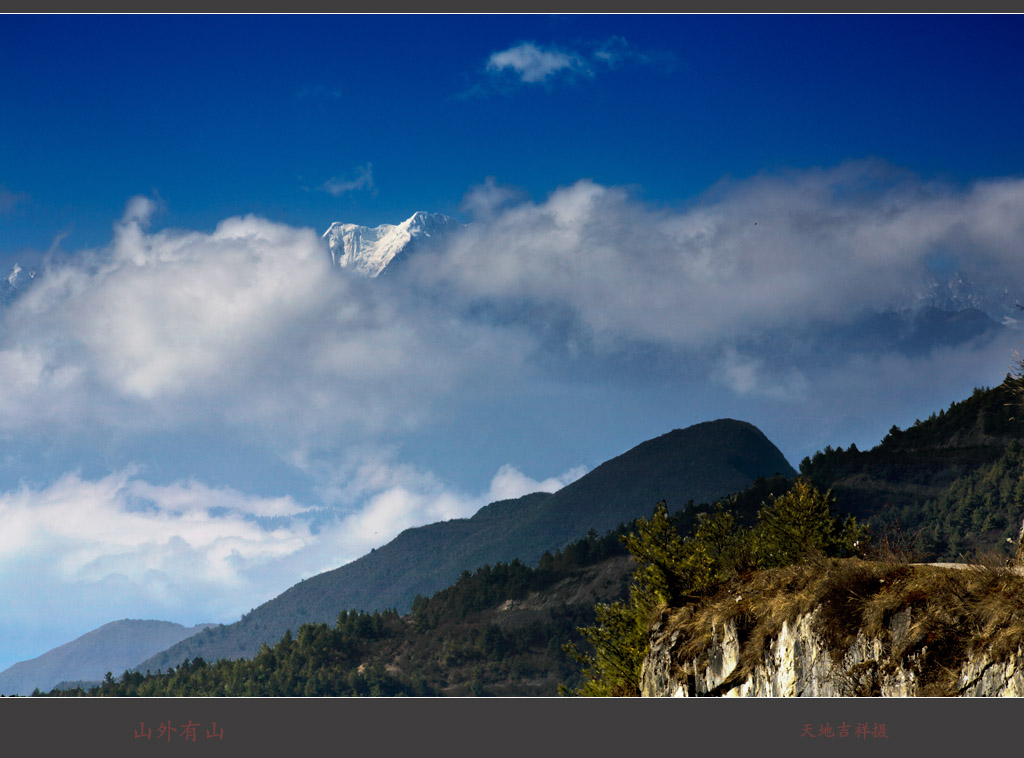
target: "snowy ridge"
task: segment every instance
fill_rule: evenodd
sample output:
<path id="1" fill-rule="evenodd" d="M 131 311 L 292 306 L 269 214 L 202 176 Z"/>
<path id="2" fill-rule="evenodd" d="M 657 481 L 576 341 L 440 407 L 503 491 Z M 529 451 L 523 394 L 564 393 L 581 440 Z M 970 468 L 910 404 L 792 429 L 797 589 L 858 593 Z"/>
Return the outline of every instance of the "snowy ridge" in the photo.
<path id="1" fill-rule="evenodd" d="M 960 311 L 972 308 L 986 313 L 994 320 L 1011 327 L 1017 323 L 1014 317 L 1018 312 L 1016 306 L 1017 300 L 1008 286 L 991 283 L 989 287 L 980 286 L 976 283 L 965 278 L 958 272 L 943 286 L 938 284 L 935 288 L 936 307 L 945 310 Z"/>
<path id="2" fill-rule="evenodd" d="M 435 241 L 462 227 L 460 222 L 446 215 L 418 212 L 398 225 L 385 224 L 374 228 L 347 223 L 335 222 L 321 235 L 328 241 L 333 264 L 341 268 L 351 268 L 368 277 L 375 277 L 381 274 L 397 255 L 429 240 Z"/>
<path id="3" fill-rule="evenodd" d="M 983 313 L 996 322 L 1013 329 L 1020 328 L 1018 298 L 1007 284 L 994 283 L 980 284 L 967 278 L 961 272 L 956 272 L 945 282 L 940 281 L 932 272 L 926 270 L 917 289 L 892 305 L 895 311 L 917 311 L 923 308 L 931 307 L 952 314 L 974 309 Z"/>

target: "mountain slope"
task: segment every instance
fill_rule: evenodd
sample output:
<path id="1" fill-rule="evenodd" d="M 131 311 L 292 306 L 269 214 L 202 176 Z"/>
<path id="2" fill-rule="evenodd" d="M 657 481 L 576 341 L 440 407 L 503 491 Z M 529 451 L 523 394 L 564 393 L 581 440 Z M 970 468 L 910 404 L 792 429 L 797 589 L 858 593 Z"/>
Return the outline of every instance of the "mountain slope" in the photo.
<path id="1" fill-rule="evenodd" d="M 372 278 L 380 275 L 399 254 L 405 255 L 427 242 L 439 240 L 462 226 L 458 221 L 446 215 L 418 212 L 398 225 L 387 224 L 375 227 L 367 227 L 349 223 L 334 222 L 322 235 L 328 241 L 333 264 L 340 268 L 351 268 L 362 274 Z"/>
<path id="2" fill-rule="evenodd" d="M 308 624 L 261 650 L 254 658 L 211 662 L 193 660 L 163 674 L 130 673 L 118 680 L 51 691 L 50 696 L 319 696 L 478 695 L 555 696 L 561 685 L 580 686 L 580 664 L 564 644 L 584 644 L 579 629 L 594 623 L 596 604 L 624 600 L 635 564 L 620 539 L 621 529 L 600 537 L 589 536 L 545 557 L 535 569 L 518 562 L 497 564 L 464 573 L 456 583 L 429 598 L 419 598 L 411 612 L 401 617 L 396 612 L 342 612 L 334 624 Z"/>
<path id="3" fill-rule="evenodd" d="M 34 659 L 17 663 L 0 673 L 0 693 L 28 695 L 37 687 L 45 691 L 64 681 L 84 680 L 89 681 L 101 680 L 108 671 L 118 675 L 148 656 L 180 641 L 211 625 L 186 626 L 164 621 L 124 619 L 106 624 L 70 642 L 53 649 Z"/>
<path id="4" fill-rule="evenodd" d="M 710 501 L 742 489 L 761 476 L 795 473 L 778 449 L 753 425 L 728 418 L 676 430 L 644 443 L 611 460 L 554 494 L 538 493 L 487 505 L 471 518 L 441 522 L 404 531 L 390 543 L 346 565 L 300 582 L 232 624 L 207 630 L 140 664 L 138 671 L 166 669 L 187 658 L 202 657 L 208 660 L 254 656 L 263 642 L 276 642 L 288 628 L 295 630 L 304 622 L 333 623 L 340 611 L 348 609 L 373 610 L 392 608 L 407 612 L 417 594 L 428 595 L 453 584 L 462 572 L 517 558 L 532 565 L 545 553 L 558 549 L 592 529 L 602 533 L 639 516 L 649 515 L 658 500 L 665 499 L 676 510 L 691 501 Z"/>
<path id="5" fill-rule="evenodd" d="M 829 447 L 800 463 L 800 470 L 822 488 L 833 488 L 839 508 L 869 522 L 875 535 L 913 550 L 918 560 L 960 560 L 962 555 L 993 550 L 1006 553 L 1017 538 L 1024 512 L 1024 504 L 1015 493 L 1019 490 L 1021 451 L 1024 435 L 1019 383 L 1009 378 L 1002 385 L 989 389 L 976 389 L 972 396 L 904 430 L 894 426 L 879 446 L 867 451 Z"/>

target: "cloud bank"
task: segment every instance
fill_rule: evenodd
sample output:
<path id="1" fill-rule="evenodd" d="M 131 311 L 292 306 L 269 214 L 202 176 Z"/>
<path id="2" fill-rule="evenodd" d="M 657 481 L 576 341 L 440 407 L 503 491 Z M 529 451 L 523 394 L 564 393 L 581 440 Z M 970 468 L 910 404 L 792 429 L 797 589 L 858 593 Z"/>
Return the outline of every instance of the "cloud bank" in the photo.
<path id="1" fill-rule="evenodd" d="M 345 449 L 394 443 L 404 433 L 477 412 L 480 407 L 547 393 L 553 384 L 582 397 L 608 383 L 643 388 L 642 366 L 658 366 L 657 381 L 711 382 L 741 397 L 797 404 L 828 389 L 821 383 L 859 355 L 900 354 L 900 344 L 830 338 L 832 329 L 855 328 L 864 314 L 913 306 L 930 298 L 936 260 L 1013 301 L 1024 284 L 1024 180 L 1013 178 L 983 180 L 964 187 L 926 181 L 877 161 L 860 161 L 825 169 L 784 172 L 722 182 L 684 207 L 654 206 L 623 189 L 582 180 L 537 201 L 491 180 L 468 192 L 463 206 L 473 222 L 445 245 L 413 255 L 386 277 L 370 280 L 333 268 L 319 233 L 250 216 L 226 219 L 210 232 L 149 228 L 156 204 L 145 198 L 131 199 L 109 246 L 54 260 L 0 316 L 0 433 L 90 439 L 99 428 L 134 434 L 217 428 L 291 461 L 298 452 L 335 461 Z"/>
<path id="2" fill-rule="evenodd" d="M 611 340 L 643 340 L 665 345 L 692 347 L 812 322 L 845 323 L 862 310 L 898 308 L 927 297 L 928 260 L 940 253 L 956 256 L 962 268 L 981 281 L 1021 282 L 1024 268 L 1019 242 L 1024 231 L 1024 180 L 987 180 L 962 189 L 918 181 L 873 162 L 844 165 L 836 169 L 757 177 L 741 182 L 724 182 L 692 206 L 678 211 L 647 207 L 623 190 L 585 180 L 553 192 L 545 201 L 524 203 L 491 217 L 476 220 L 454 246 L 441 255 L 418 261 L 422 277 L 461 294 L 467 302 L 484 298 L 500 304 L 548 304 L 567 308 L 592 334 Z M 478 207 L 485 203 L 472 196 L 468 205 Z"/>
<path id="3" fill-rule="evenodd" d="M 422 251 L 377 281 L 333 268 L 319 233 L 250 216 L 226 219 L 211 232 L 148 228 L 156 205 L 145 197 L 131 200 L 109 246 L 54 261 L 0 316 L 0 433 L 91 435 L 101 428 L 140 433 L 217 427 L 288 457 L 299 451 L 333 456 L 348 446 L 373 445 L 506 397 L 523 397 L 553 381 L 582 389 L 637 376 L 635 357 L 642 353 L 670 375 L 717 383 L 740 395 L 797 403 L 817 392 L 823 364 L 838 369 L 856 354 L 900 353 L 897 343 L 829 344 L 828 330 L 849 327 L 866 314 L 915 306 L 931 297 L 936 259 L 1013 302 L 1024 281 L 1024 181 L 1014 178 L 985 180 L 963 187 L 922 180 L 878 161 L 861 161 L 826 169 L 785 172 L 723 182 L 684 207 L 651 206 L 623 189 L 582 180 L 536 201 L 491 181 L 470 191 L 464 205 L 473 222 L 446 245 Z"/>

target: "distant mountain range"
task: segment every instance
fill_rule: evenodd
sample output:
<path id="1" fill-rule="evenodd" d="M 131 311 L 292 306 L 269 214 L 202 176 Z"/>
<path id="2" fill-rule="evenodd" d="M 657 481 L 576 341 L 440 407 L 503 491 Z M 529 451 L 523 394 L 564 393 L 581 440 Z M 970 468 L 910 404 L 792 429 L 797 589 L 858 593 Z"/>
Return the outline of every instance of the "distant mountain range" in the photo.
<path id="1" fill-rule="evenodd" d="M 950 312 L 958 312 L 968 310 L 981 311 L 998 323 L 1009 326 L 1016 326 L 1020 311 L 1017 307 L 1021 294 L 1017 288 L 1012 289 L 1004 283 L 996 285 L 984 286 L 967 278 L 958 271 L 944 283 L 930 273 L 926 278 L 925 289 L 915 300 L 903 305 L 912 309 L 923 305 Z"/>
<path id="2" fill-rule="evenodd" d="M 107 672 L 119 675 L 139 661 L 212 625 L 204 624 L 191 627 L 164 621 L 125 619 L 109 623 L 70 642 L 53 649 L 34 659 L 17 663 L 0 673 L 0 693 L 7 695 L 29 695 L 36 687 L 45 692 L 61 683 L 74 681 L 95 682 L 102 680 Z"/>
<path id="3" fill-rule="evenodd" d="M 305 580 L 231 624 L 208 629 L 141 663 L 136 670 L 165 670 L 187 658 L 214 659 L 252 657 L 263 643 L 275 643 L 289 628 L 294 632 L 303 622 L 333 622 L 341 610 L 408 610 L 417 595 L 428 596 L 453 584 L 462 572 L 517 558 L 529 564 L 594 530 L 600 534 L 641 516 L 649 515 L 658 501 L 664 499 L 677 510 L 691 501 L 709 501 L 736 492 L 763 476 L 796 473 L 778 450 L 756 427 L 745 422 L 723 419 L 673 431 L 644 443 L 607 462 L 556 493 L 536 493 L 487 505 L 471 518 L 436 523 L 404 531 L 391 542 L 349 564 Z"/>

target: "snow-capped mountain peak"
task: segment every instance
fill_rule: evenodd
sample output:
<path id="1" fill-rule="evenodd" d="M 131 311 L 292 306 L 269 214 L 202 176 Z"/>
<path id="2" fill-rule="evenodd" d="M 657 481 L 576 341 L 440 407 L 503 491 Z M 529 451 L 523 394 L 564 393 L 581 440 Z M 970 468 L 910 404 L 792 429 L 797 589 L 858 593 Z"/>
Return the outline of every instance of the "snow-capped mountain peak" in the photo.
<path id="1" fill-rule="evenodd" d="M 397 256 L 425 243 L 440 240 L 463 225 L 457 220 L 445 215 L 418 211 L 409 218 L 397 225 L 386 224 L 375 227 L 369 227 L 348 223 L 334 222 L 322 235 L 328 241 L 333 264 L 341 268 L 351 268 L 364 275 L 374 277 L 380 275 Z"/>

